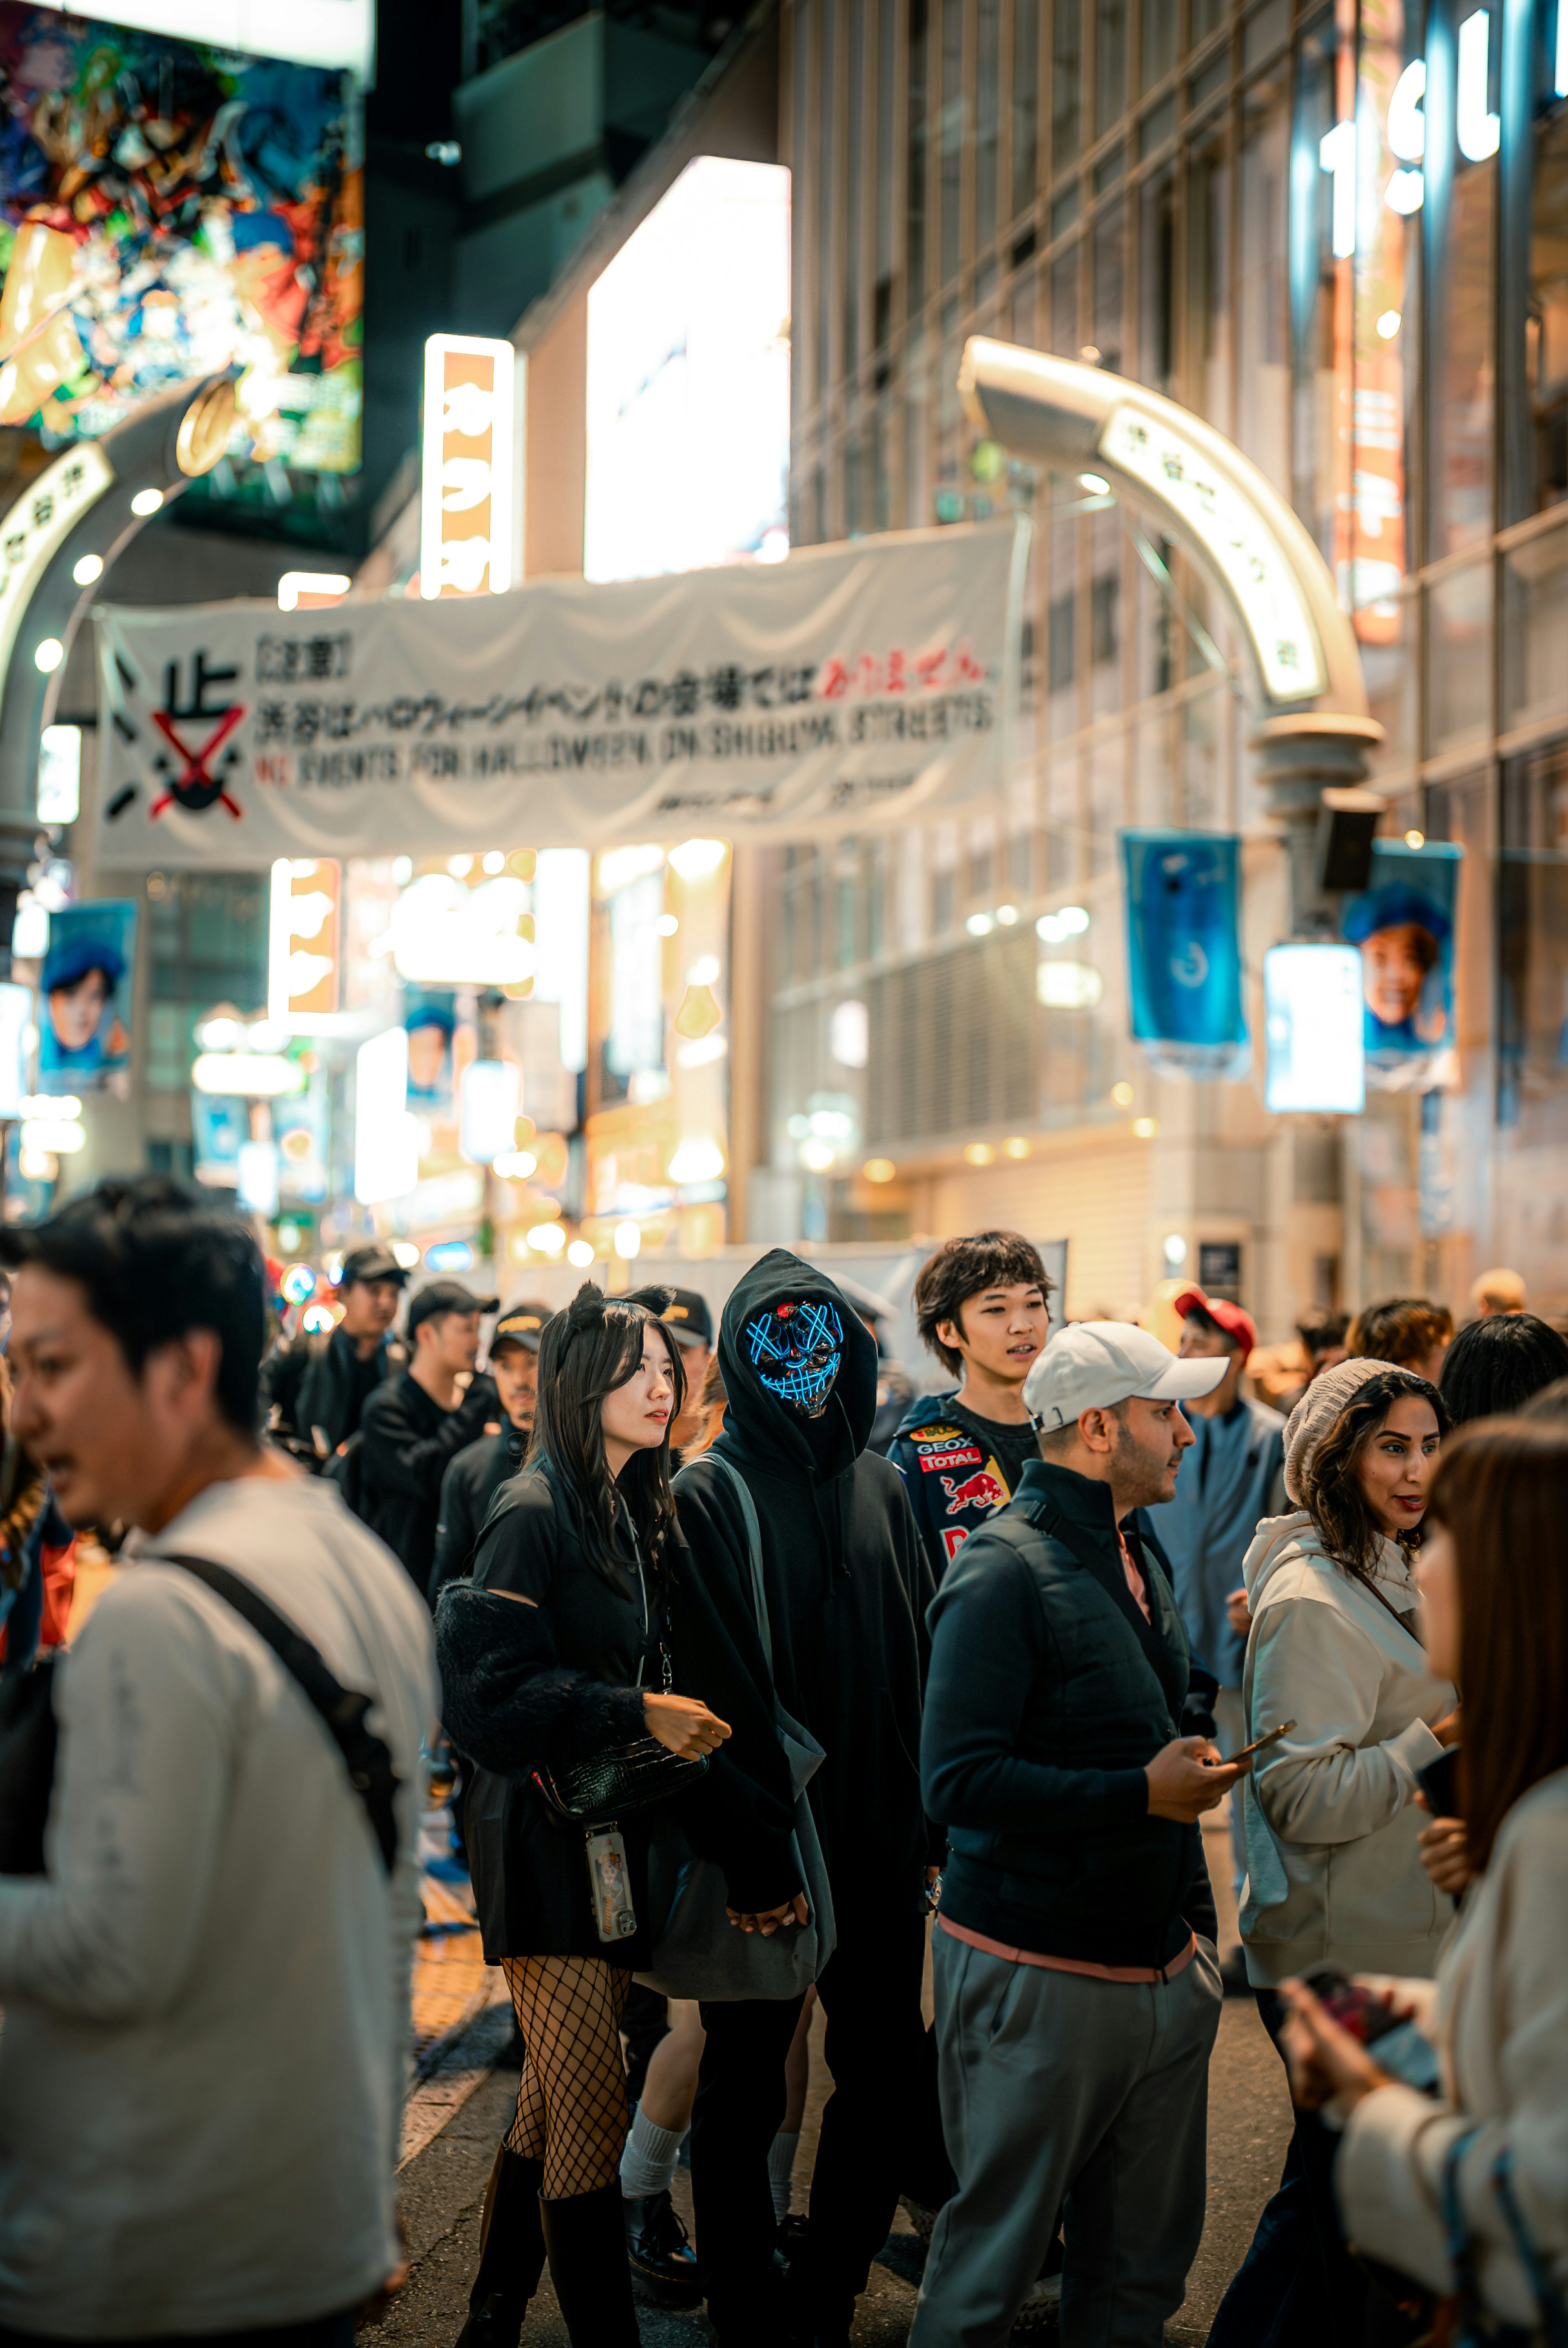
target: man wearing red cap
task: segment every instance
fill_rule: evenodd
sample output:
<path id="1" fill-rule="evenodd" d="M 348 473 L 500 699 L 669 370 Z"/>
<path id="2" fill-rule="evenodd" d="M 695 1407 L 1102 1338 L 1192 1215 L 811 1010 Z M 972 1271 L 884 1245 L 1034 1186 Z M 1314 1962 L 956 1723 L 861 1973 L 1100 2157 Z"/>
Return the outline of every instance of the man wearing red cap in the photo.
<path id="1" fill-rule="evenodd" d="M 1193 1650 L 1203 1656 L 1221 1681 L 1215 1706 L 1215 1738 L 1225 1756 L 1246 1742 L 1241 1687 L 1246 1640 L 1231 1626 L 1225 1601 L 1241 1586 L 1243 1560 L 1260 1519 L 1284 1511 L 1283 1416 L 1240 1392 L 1240 1379 L 1258 1339 L 1253 1319 L 1240 1305 L 1194 1286 L 1172 1300 L 1184 1325 L 1179 1350 L 1183 1358 L 1227 1356 L 1226 1372 L 1215 1388 L 1186 1405 L 1195 1441 L 1171 1501 L 1147 1509 L 1147 1521 L 1171 1560 L 1173 1591 Z M 1237 1894 L 1246 1865 L 1238 1807 L 1233 1806 L 1233 1859 Z"/>

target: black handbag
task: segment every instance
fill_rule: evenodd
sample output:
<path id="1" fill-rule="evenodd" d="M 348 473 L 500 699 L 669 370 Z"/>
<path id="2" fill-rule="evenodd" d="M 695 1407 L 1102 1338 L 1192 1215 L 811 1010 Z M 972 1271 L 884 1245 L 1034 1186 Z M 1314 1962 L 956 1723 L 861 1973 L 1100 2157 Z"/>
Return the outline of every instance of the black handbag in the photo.
<path id="1" fill-rule="evenodd" d="M 44 1872 L 44 1835 L 51 1796 L 56 1745 L 56 1725 L 51 1703 L 55 1657 L 52 1653 L 36 1659 L 28 1668 L 0 1679 L 0 1876 L 38 1876 Z"/>
<path id="2" fill-rule="evenodd" d="M 559 1825 L 582 1827 L 605 1822 L 651 1807 L 685 1790 L 707 1771 L 709 1757 L 706 1754 L 689 1758 L 672 1753 L 653 1737 L 646 1736 L 602 1752 L 557 1773 L 541 1766 L 531 1773 L 531 1781 L 548 1812 Z"/>

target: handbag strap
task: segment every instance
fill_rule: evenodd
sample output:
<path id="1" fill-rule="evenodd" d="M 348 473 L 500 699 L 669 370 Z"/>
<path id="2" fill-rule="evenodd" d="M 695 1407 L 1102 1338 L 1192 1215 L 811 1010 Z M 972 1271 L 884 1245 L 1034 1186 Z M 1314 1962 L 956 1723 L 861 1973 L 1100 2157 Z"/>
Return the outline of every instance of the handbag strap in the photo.
<path id="1" fill-rule="evenodd" d="M 764 1579 L 760 1524 L 754 1501 L 744 1478 L 735 1465 L 718 1451 L 711 1451 L 703 1456 L 725 1474 L 738 1499 L 747 1537 L 752 1602 L 769 1673 L 773 1673 L 773 1655 L 770 1623 Z"/>
<path id="2" fill-rule="evenodd" d="M 375 1698 L 344 1688 L 333 1675 L 318 1649 L 240 1576 L 211 1560 L 184 1554 L 149 1553 L 146 1561 L 179 1566 L 193 1575 L 232 1608 L 267 1645 L 322 1720 L 343 1756 L 352 1787 L 364 1806 L 388 1876 L 394 1869 L 398 1840 L 394 1802 L 398 1783 L 388 1746 L 366 1728 L 366 1715 Z"/>
<path id="3" fill-rule="evenodd" d="M 1506 2145 L 1498 2152 L 1493 2169 L 1493 2186 L 1513 2240 L 1515 2250 L 1536 2303 L 1549 2348 L 1568 2348 L 1568 2310 L 1550 2276 L 1530 2231 L 1512 2186 L 1513 2151 Z"/>

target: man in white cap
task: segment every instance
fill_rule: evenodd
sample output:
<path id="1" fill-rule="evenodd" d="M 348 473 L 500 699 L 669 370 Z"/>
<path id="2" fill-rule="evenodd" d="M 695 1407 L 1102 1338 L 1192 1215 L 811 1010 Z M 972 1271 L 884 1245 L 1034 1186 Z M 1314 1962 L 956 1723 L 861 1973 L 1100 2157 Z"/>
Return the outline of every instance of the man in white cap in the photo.
<path id="1" fill-rule="evenodd" d="M 934 2233 L 909 2348 L 1000 2348 L 1037 2274 L 1065 2200 L 1064 2338 L 1154 2348 L 1182 2299 L 1204 2219 L 1207 2067 L 1223 1997 L 1198 1819 L 1240 1775 L 1206 1738 L 1178 1734 L 1188 1683 L 1188 1643 L 1168 1581 L 1130 1519 L 1173 1496 L 1183 1451 L 1194 1442 L 1179 1403 L 1208 1393 L 1226 1373 L 1223 1358 L 1180 1359 L 1135 1325 L 1101 1322 L 1070 1325 L 1042 1353 L 1024 1384 L 1042 1456 L 1026 1465 L 1013 1498 L 963 1543 L 927 1615 L 934 1640 L 921 1745 L 923 1799 L 950 1840 L 933 1955 L 944 2123 L 958 2187 Z"/>

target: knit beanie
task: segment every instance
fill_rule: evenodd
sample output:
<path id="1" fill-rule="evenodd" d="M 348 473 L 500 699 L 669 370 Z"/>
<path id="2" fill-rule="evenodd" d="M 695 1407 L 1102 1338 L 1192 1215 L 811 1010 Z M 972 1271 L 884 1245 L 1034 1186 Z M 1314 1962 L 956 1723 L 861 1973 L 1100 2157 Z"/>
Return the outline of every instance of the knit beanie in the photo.
<path id="1" fill-rule="evenodd" d="M 1307 1507 L 1305 1487 L 1312 1458 L 1355 1394 L 1368 1382 L 1389 1372 L 1396 1365 L 1369 1356 L 1357 1356 L 1337 1365 L 1314 1377 L 1290 1416 L 1285 1433 L 1285 1486 L 1287 1496 L 1300 1508 Z"/>

